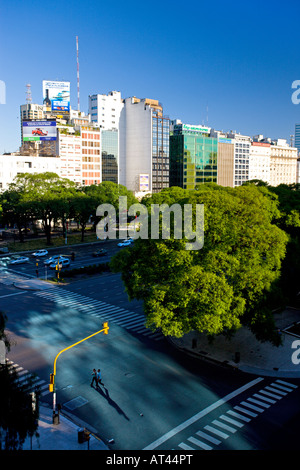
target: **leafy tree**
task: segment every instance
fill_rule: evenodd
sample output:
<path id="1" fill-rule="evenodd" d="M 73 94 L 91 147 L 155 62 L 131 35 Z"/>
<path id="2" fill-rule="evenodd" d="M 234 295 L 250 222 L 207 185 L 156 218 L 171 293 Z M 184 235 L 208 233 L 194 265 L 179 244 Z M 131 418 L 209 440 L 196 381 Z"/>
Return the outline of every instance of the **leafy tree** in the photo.
<path id="1" fill-rule="evenodd" d="M 8 369 L 7 365 L 0 365 L 0 381 L 1 385 L 0 390 L 0 450 L 21 450 L 25 440 L 29 436 L 37 435 L 39 412 L 39 393 L 37 390 L 36 401 L 33 402 L 33 398 L 31 394 L 26 392 L 23 387 L 19 385 L 17 373 Z M 6 318 L 4 314 L 0 311 L 0 339 L 4 340 L 7 348 L 9 349 L 9 343 L 4 330 L 5 328 Z"/>
<path id="2" fill-rule="evenodd" d="M 278 203 L 274 195 L 268 193 L 268 189 L 249 186 L 234 188 L 225 188 L 212 184 L 206 184 L 193 191 L 186 191 L 172 188 L 151 196 L 147 202 L 150 210 L 150 204 L 163 202 L 183 204 L 204 204 L 205 211 L 204 230 L 205 235 L 203 249 L 196 251 L 185 250 L 185 240 L 170 239 L 166 240 L 137 240 L 132 247 L 121 252 L 111 261 L 111 269 L 121 272 L 130 299 L 143 299 L 148 327 L 160 328 L 165 335 L 181 336 L 193 330 L 212 335 L 233 332 L 243 324 L 248 325 L 258 338 L 277 342 L 271 311 L 266 310 L 264 298 L 280 275 L 281 262 L 284 256 L 288 236 L 272 222 L 279 216 Z"/>

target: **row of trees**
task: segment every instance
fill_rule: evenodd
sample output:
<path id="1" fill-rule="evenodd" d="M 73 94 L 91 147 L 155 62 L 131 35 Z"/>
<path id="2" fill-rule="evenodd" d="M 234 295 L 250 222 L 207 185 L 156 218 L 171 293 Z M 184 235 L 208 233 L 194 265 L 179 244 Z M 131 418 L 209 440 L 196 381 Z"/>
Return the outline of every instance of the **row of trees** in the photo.
<path id="1" fill-rule="evenodd" d="M 123 186 L 110 182 L 80 188 L 73 182 L 66 178 L 62 178 L 54 173 L 46 172 L 39 174 L 19 174 L 9 186 L 7 190 L 0 195 L 0 214 L 2 226 L 6 224 L 18 226 L 20 242 L 24 241 L 24 229 L 32 222 L 41 221 L 43 226 L 48 245 L 51 245 L 51 232 L 54 223 L 60 222 L 65 233 L 66 220 L 71 219 L 76 220 L 80 226 L 83 242 L 86 225 L 90 219 L 96 221 L 96 208 L 103 203 L 109 203 L 118 206 L 118 196 L 127 196 L 129 206 L 136 201 L 132 193 Z"/>
<path id="2" fill-rule="evenodd" d="M 136 240 L 134 246 L 119 253 L 110 263 L 114 272 L 121 272 L 130 299 L 143 299 L 148 327 L 160 328 L 164 334 L 179 337 L 193 330 L 212 336 L 223 333 L 230 335 L 243 325 L 247 325 L 259 340 L 279 344 L 279 336 L 275 328 L 272 310 L 291 300 L 300 291 L 300 187 L 296 185 L 271 188 L 261 182 L 253 182 L 237 188 L 227 188 L 212 184 L 201 185 L 194 191 L 173 187 L 147 197 L 142 202 L 150 208 L 152 204 L 181 204 L 204 204 L 204 247 L 197 251 L 185 250 L 185 241 L 172 238 L 168 240 Z"/>

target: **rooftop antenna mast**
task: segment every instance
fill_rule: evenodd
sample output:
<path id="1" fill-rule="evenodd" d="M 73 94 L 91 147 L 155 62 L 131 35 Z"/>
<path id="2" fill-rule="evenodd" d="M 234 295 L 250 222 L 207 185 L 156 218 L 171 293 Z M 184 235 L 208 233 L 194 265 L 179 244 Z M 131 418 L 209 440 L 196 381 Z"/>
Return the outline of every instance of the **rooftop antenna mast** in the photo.
<path id="1" fill-rule="evenodd" d="M 78 106 L 78 111 L 80 111 L 80 90 L 79 73 L 79 57 L 78 40 L 78 36 L 76 36 L 76 42 L 77 60 L 77 88 Z"/>
<path id="2" fill-rule="evenodd" d="M 26 92 L 26 102 L 27 104 L 31 104 L 32 102 L 31 88 L 31 84 L 27 84 L 26 87 L 27 91 Z"/>

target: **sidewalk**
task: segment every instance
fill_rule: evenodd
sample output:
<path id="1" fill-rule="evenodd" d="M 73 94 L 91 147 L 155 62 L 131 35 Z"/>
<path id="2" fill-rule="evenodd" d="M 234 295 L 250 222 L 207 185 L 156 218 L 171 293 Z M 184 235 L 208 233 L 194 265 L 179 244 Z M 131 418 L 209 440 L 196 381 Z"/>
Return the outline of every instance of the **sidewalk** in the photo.
<path id="1" fill-rule="evenodd" d="M 27 438 L 23 446 L 23 450 L 73 450 L 71 451 L 80 450 L 110 450 L 103 441 L 94 434 L 94 430 L 89 426 L 75 424 L 72 419 L 61 414 L 59 418 L 59 424 L 53 424 L 53 410 L 44 405 L 40 405 L 40 409 L 39 426 L 38 430 L 39 436 L 38 438 L 34 437 L 31 439 Z M 86 441 L 82 443 L 78 443 L 78 433 L 81 433 L 85 428 L 91 433 L 90 436 L 89 442 Z"/>
<path id="2" fill-rule="evenodd" d="M 300 310 L 288 306 L 282 313 L 274 315 L 276 327 L 279 329 L 282 336 L 282 345 L 278 347 L 272 345 L 268 342 L 262 343 L 256 340 L 255 336 L 246 328 L 241 328 L 231 340 L 227 340 L 222 336 L 216 338 L 212 344 L 209 343 L 206 336 L 192 332 L 179 339 L 173 338 L 169 340 L 174 346 L 182 351 L 200 359 L 220 364 L 237 369 L 244 372 L 257 375 L 283 377 L 290 378 L 300 378 L 300 364 L 294 364 L 292 360 L 293 353 L 300 359 L 300 336 L 296 336 L 291 334 L 286 331 L 287 328 L 300 321 Z M 299 341 L 298 345 L 293 342 Z"/>

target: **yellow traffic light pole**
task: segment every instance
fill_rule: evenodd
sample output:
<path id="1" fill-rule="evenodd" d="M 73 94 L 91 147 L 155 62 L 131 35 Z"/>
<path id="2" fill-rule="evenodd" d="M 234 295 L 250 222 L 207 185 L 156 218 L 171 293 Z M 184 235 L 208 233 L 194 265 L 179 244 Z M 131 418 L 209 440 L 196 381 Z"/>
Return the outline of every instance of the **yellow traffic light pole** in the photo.
<path id="1" fill-rule="evenodd" d="M 109 326 L 108 327 L 108 322 L 103 322 L 103 329 L 102 329 L 83 339 L 66 348 L 65 348 L 58 353 L 55 358 L 54 361 L 53 373 L 50 374 L 50 378 L 49 391 L 54 393 L 53 394 L 53 421 L 56 414 L 56 398 L 55 385 L 56 367 L 56 363 L 59 356 L 64 352 L 85 341 L 98 334 L 102 332 L 105 334 L 108 334 Z"/>

